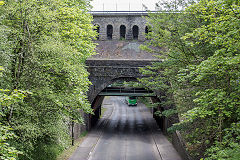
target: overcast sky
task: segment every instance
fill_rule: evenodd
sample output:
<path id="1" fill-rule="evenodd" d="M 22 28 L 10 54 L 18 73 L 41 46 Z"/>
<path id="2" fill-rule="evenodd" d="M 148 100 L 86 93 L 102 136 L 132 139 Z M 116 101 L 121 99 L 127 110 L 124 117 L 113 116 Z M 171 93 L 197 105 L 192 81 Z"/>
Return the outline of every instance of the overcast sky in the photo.
<path id="1" fill-rule="evenodd" d="M 92 11 L 130 11 L 140 11 L 144 10 L 143 4 L 148 7 L 149 10 L 155 10 L 155 3 L 160 0 L 93 0 L 91 3 L 93 7 Z"/>

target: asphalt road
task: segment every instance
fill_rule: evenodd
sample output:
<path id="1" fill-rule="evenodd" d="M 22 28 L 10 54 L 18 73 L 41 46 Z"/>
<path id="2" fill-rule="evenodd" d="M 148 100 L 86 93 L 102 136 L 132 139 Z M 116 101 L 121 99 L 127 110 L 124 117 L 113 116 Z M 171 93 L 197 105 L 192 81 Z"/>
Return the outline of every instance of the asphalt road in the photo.
<path id="1" fill-rule="evenodd" d="M 108 109 L 103 118 L 101 118 L 99 123 L 97 127 L 91 132 L 75 153 L 70 160 L 114 160 L 181 160 L 178 154 L 173 147 L 168 141 L 165 136 L 163 136 L 151 114 L 148 108 L 147 108 L 142 104 L 140 104 L 136 107 L 129 107 L 125 102 L 124 97 L 109 97 L 103 101 L 103 107 Z M 83 158 L 83 152 L 86 155 Z"/>

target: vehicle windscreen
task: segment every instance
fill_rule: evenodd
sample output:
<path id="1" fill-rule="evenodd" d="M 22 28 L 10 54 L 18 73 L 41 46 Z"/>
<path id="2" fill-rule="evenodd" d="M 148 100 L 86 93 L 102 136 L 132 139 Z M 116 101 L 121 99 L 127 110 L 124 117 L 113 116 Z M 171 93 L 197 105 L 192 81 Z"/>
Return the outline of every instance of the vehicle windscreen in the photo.
<path id="1" fill-rule="evenodd" d="M 129 99 L 136 99 L 136 97 L 129 97 Z"/>

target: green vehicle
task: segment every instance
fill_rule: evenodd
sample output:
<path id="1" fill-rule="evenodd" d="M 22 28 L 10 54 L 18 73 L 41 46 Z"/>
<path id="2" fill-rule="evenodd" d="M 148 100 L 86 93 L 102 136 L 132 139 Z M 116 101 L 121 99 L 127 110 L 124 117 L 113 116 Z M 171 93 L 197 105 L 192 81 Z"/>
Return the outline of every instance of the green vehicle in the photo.
<path id="1" fill-rule="evenodd" d="M 137 97 L 131 96 L 127 97 L 126 98 L 126 102 L 128 105 L 129 106 L 136 106 L 137 104 Z"/>

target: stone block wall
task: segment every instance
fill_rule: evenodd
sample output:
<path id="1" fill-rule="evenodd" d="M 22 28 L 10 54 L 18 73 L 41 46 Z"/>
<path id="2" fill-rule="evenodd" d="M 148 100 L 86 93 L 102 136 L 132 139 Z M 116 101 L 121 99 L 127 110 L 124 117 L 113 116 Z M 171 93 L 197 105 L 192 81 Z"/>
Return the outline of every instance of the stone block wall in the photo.
<path id="1" fill-rule="evenodd" d="M 88 130 L 87 121 L 85 121 L 85 124 L 81 124 L 76 122 L 72 122 L 70 118 L 68 122 L 69 128 L 69 135 L 72 139 L 76 140 L 80 137 L 82 133 Z M 83 111 L 79 111 L 79 115 L 80 113 L 82 117 L 86 120 L 86 115 L 87 115 L 89 114 L 85 114 Z"/>
<path id="2" fill-rule="evenodd" d="M 117 60 L 111 59 L 113 60 L 103 59 L 88 59 L 86 62 L 87 68 L 89 73 L 90 73 L 89 79 L 92 83 L 92 84 L 89 89 L 88 98 L 91 105 L 93 101 L 96 97 L 101 91 L 115 80 L 122 78 L 126 79 L 128 78 L 135 79 L 139 78 L 144 77 L 139 71 L 139 67 L 144 67 L 148 65 L 151 65 L 154 60 Z"/>
<path id="3" fill-rule="evenodd" d="M 138 26 L 139 31 L 138 38 L 139 41 L 143 41 L 145 40 L 145 36 L 146 20 L 142 15 L 121 15 L 115 14 L 117 15 L 111 14 L 106 15 L 102 14 L 104 15 L 93 15 L 94 21 L 94 25 L 98 25 L 99 27 L 99 40 L 108 40 L 107 35 L 107 27 L 108 25 L 112 25 L 113 26 L 113 30 L 112 39 L 115 40 L 119 40 L 120 38 L 120 26 L 123 25 L 126 27 L 126 40 L 132 40 L 133 38 L 133 27 L 134 25 Z"/>

